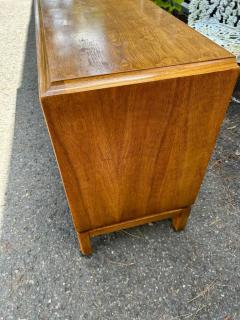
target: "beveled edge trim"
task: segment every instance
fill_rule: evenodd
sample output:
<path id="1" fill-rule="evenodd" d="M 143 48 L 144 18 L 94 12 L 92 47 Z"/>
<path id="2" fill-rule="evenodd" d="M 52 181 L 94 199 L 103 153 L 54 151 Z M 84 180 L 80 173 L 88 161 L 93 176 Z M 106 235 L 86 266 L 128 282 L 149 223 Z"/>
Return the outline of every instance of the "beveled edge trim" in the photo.
<path id="1" fill-rule="evenodd" d="M 186 208 L 182 208 L 163 212 L 150 215 L 142 217 L 140 217 L 121 222 L 107 226 L 105 226 L 84 231 L 77 231 L 78 233 L 83 234 L 87 234 L 91 237 L 92 237 L 117 231 L 124 229 L 130 228 L 146 224 L 147 223 L 154 222 L 171 218 L 176 216 L 180 213 L 191 210 L 190 209 L 190 207 L 184 207 Z"/>
<path id="2" fill-rule="evenodd" d="M 150 69 L 118 73 L 105 75 L 101 75 L 84 78 L 51 82 L 49 88 L 42 94 L 42 98 L 57 95 L 68 94 L 72 93 L 88 91 L 134 84 L 150 82 L 175 78 L 218 72 L 235 69 L 239 71 L 240 69 L 237 64 L 235 58 L 225 58 L 223 59 L 206 61 L 180 65 Z"/>
<path id="3" fill-rule="evenodd" d="M 82 78 L 70 79 L 61 81 L 51 81 L 50 76 L 48 60 L 47 56 L 45 36 L 44 32 L 42 10 L 40 0 L 34 0 L 35 14 L 35 25 L 38 73 L 39 94 L 40 98 L 58 95 L 95 90 L 141 83 L 145 83 L 150 82 L 196 75 L 224 71 L 232 69 L 240 69 L 234 56 L 229 58 L 224 58 L 213 60 L 192 63 L 173 66 L 155 68 L 143 70 L 130 71 L 101 75 L 93 76 Z"/>
<path id="4" fill-rule="evenodd" d="M 42 11 L 40 3 L 40 0 L 34 0 L 35 23 L 36 47 L 37 58 L 38 72 L 38 79 L 39 93 L 40 97 L 42 96 L 47 92 L 51 85 L 50 79 L 48 62 L 45 44 L 46 46 L 43 24 Z"/>

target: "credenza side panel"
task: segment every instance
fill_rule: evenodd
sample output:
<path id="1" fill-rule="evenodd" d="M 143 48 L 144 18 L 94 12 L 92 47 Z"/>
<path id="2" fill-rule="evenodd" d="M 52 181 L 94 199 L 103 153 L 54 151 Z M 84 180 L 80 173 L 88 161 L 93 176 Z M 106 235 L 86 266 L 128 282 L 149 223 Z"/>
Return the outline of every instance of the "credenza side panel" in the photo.
<path id="1" fill-rule="evenodd" d="M 76 229 L 80 232 L 115 223 L 160 212 L 186 207 L 194 203 L 198 192 L 228 104 L 237 75 L 237 71 L 231 70 L 223 72 L 207 74 L 113 88 L 70 94 L 65 94 L 42 98 L 42 105 L 62 177 Z"/>

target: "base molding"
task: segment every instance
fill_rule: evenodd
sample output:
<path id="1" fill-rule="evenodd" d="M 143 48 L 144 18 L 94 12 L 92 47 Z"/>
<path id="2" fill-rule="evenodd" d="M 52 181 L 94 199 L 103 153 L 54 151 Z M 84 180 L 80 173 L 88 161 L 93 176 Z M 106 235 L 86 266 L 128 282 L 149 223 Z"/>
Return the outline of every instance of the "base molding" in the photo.
<path id="1" fill-rule="evenodd" d="M 77 232 L 81 252 L 85 255 L 89 255 L 93 253 L 90 239 L 96 236 L 113 232 L 142 225 L 147 223 L 159 221 L 161 220 L 172 219 L 172 226 L 175 231 L 180 231 L 184 229 L 187 223 L 189 215 L 190 215 L 191 207 L 187 207 L 174 210 L 158 213 L 146 216 L 128 220 L 107 226 L 97 228 L 82 232 Z"/>

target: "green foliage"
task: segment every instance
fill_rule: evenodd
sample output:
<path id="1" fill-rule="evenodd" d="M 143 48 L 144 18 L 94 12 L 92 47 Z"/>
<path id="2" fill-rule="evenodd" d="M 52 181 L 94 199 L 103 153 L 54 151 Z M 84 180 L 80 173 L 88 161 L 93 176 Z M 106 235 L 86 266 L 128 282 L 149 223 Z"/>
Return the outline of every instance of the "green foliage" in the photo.
<path id="1" fill-rule="evenodd" d="M 182 8 L 181 4 L 183 3 L 183 0 L 153 0 L 154 2 L 164 9 L 171 13 L 175 12 L 180 13 L 182 12 Z"/>

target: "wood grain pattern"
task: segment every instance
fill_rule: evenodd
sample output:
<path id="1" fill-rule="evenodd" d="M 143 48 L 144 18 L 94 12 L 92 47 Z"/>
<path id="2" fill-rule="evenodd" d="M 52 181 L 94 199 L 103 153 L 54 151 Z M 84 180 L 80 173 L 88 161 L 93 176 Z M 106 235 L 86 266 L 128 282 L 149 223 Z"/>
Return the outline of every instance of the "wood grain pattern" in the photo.
<path id="1" fill-rule="evenodd" d="M 86 0 L 66 1 L 40 0 L 40 7 L 44 44 L 46 48 L 46 55 L 50 78 L 51 82 L 62 80 L 108 74 L 170 66 L 233 57 L 230 53 L 218 46 L 166 12 L 149 0 L 123 0 L 119 1 L 107 0 Z"/>
<path id="2" fill-rule="evenodd" d="M 123 0 L 119 2 L 110 0 L 96 0 L 56 1 L 36 0 L 36 31 L 40 100 L 56 156 L 75 226 L 83 253 L 89 255 L 92 251 L 90 241 L 92 236 L 165 218 L 172 218 L 173 227 L 177 230 L 184 228 L 192 205 L 195 201 L 238 74 L 238 68 L 234 57 L 229 53 L 164 12 L 148 0 Z"/>
<path id="3" fill-rule="evenodd" d="M 158 81 L 161 80 L 171 79 L 202 74 L 208 74 L 214 72 L 219 72 L 231 69 L 236 69 L 236 62 L 235 58 L 226 58 L 228 59 L 223 59 L 204 62 L 181 65 L 168 67 L 134 71 L 116 74 L 98 76 L 86 78 L 52 82 L 46 90 L 42 93 L 42 97 L 46 97 L 55 95 L 68 94 L 77 92 L 81 92 L 121 86 Z"/>
<path id="4" fill-rule="evenodd" d="M 49 97 L 41 100 L 69 201 L 74 218 L 76 229 L 80 232 L 142 216 L 189 206 L 194 203 L 229 100 L 237 74 L 236 70 L 160 81 L 148 83 Z"/>

